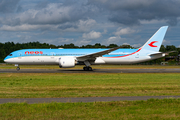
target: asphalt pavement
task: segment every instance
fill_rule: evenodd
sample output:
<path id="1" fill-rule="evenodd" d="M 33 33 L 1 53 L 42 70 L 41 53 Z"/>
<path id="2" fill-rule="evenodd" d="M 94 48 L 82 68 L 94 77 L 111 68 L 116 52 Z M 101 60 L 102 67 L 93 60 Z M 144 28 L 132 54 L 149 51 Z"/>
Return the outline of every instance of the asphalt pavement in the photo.
<path id="1" fill-rule="evenodd" d="M 128 97 L 89 97 L 73 98 L 4 98 L 6 99 L 2 98 L 0 100 L 0 104 L 12 102 L 10 103 L 18 103 L 25 102 L 29 104 L 40 103 L 44 103 L 59 102 L 66 103 L 83 102 L 99 102 L 116 101 L 128 101 L 143 100 L 147 100 L 152 98 L 155 99 L 163 99 L 167 98 L 172 99 L 170 98 L 179 99 L 180 97 L 180 96 L 132 96 Z"/>
<path id="2" fill-rule="evenodd" d="M 81 69 L 22 69 L 19 71 L 18 71 L 15 69 L 0 69 L 0 73 L 180 73 L 180 69 L 93 69 L 93 71 L 85 71 Z"/>

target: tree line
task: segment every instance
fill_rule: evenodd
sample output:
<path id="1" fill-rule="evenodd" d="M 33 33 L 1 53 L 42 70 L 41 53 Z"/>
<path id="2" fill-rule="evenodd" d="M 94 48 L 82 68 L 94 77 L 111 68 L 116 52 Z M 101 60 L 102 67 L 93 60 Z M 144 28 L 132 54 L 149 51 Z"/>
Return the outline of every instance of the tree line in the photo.
<path id="1" fill-rule="evenodd" d="M 52 44 L 36 42 L 21 43 L 7 42 L 5 43 L 0 43 L 0 63 L 2 63 L 5 57 L 12 52 L 16 50 L 25 49 L 42 48 L 111 48 L 118 47 L 118 45 L 116 44 L 110 44 L 106 46 L 104 45 L 99 44 L 101 43 L 97 43 L 93 45 L 87 45 L 77 46 L 72 43 L 68 44 L 61 45 L 57 45 L 57 46 Z M 174 51 L 178 51 L 174 53 L 172 53 L 169 55 L 176 56 L 179 54 L 180 54 L 180 48 L 177 48 L 173 45 L 168 45 L 166 46 L 162 45 L 160 49 L 160 52 Z M 132 48 L 133 50 L 133 47 L 129 45 L 120 45 L 121 48 Z"/>

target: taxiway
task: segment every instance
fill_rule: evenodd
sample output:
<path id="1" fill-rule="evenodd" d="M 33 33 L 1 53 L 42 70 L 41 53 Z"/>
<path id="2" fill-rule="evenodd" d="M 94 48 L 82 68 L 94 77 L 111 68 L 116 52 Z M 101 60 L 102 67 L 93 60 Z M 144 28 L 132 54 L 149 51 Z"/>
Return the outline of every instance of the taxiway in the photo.
<path id="1" fill-rule="evenodd" d="M 170 98 L 179 99 L 180 97 L 180 96 L 134 96 L 128 97 L 129 96 L 125 97 L 91 97 L 75 98 L 1 98 L 0 100 L 0 104 L 12 102 L 10 103 L 18 103 L 25 102 L 31 104 L 38 103 L 42 103 L 59 102 L 65 103 L 70 102 L 99 102 L 116 101 L 126 101 L 143 100 L 147 100 L 152 98 L 155 99 L 166 99 L 164 98 L 172 99 Z"/>
<path id="2" fill-rule="evenodd" d="M 0 73 L 180 73 L 180 69 L 93 69 L 93 71 L 85 71 L 81 69 L 21 69 L 20 71 L 16 71 L 16 69 L 0 69 Z"/>

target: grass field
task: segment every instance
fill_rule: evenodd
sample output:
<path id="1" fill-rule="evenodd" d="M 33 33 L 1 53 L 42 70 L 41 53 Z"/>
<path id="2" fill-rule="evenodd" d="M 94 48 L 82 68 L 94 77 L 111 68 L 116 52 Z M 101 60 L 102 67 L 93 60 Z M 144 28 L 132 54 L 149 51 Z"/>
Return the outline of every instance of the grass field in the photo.
<path id="1" fill-rule="evenodd" d="M 74 97 L 117 96 L 148 96 L 171 95 L 179 95 L 180 81 L 180 74 L 176 73 L 107 73 L 38 73 L 0 73 L 0 98 L 41 98 L 64 97 Z M 45 120 L 64 119 L 120 119 L 125 120 L 134 119 L 147 119 L 154 120 L 167 119 L 180 120 L 180 99 L 165 99 L 161 100 L 151 99 L 146 101 L 130 101 L 104 102 L 82 103 L 42 103 L 38 104 L 16 103 L 12 103 L 0 104 L 0 119 L 4 120 L 31 119 L 41 119 Z M 158 69 L 164 66 L 125 66 L 121 67 L 120 65 L 121 69 L 126 68 L 126 69 L 141 68 L 141 69 L 146 68 L 150 69 L 154 67 Z M 58 69 L 57 66 L 30 66 L 30 70 L 31 69 Z M 103 69 L 108 68 L 119 68 L 119 66 L 104 66 Z M 14 66 L 10 65 L 8 69 L 14 69 Z M 22 66 L 22 69 L 27 69 L 29 66 Z M 165 66 L 168 69 L 169 68 L 174 68 L 174 66 Z M 96 66 L 96 69 L 102 69 L 101 66 Z M 83 66 L 79 66 L 74 69 L 79 68 Z M 9 65 L 5 65 L 3 69 Z M 0 69 L 3 67 L 0 65 Z"/>
<path id="2" fill-rule="evenodd" d="M 118 73 L 120 74 L 112 73 L 70 73 L 72 74 L 66 73 L 0 73 L 0 98 L 39 98 L 43 97 L 47 98 L 56 97 L 84 97 L 117 96 L 148 96 L 171 95 L 179 95 L 180 81 L 180 74 L 176 73 L 164 73 L 166 74 L 160 73 L 136 73 L 132 74 Z"/>
<path id="3" fill-rule="evenodd" d="M 167 69 L 176 68 L 180 68 L 180 65 L 168 65 L 164 66 L 160 65 L 92 65 L 91 67 L 94 69 Z M 63 69 L 58 67 L 60 66 L 56 65 L 20 65 L 20 68 L 23 69 Z M 16 67 L 12 64 L 0 64 L 0 69 L 16 69 Z M 73 68 L 66 68 L 69 69 L 81 69 L 85 66 L 83 65 L 77 65 Z"/>
<path id="4" fill-rule="evenodd" d="M 102 120 L 106 119 L 113 120 L 117 119 L 118 120 L 132 120 L 130 119 L 137 120 L 145 120 L 143 119 L 150 120 L 179 120 L 180 118 L 180 99 L 166 99 L 160 100 L 154 99 L 150 99 L 146 101 L 127 101 L 109 102 L 105 102 L 83 103 L 49 103 L 35 104 L 19 103 L 21 104 L 16 103 L 12 103 L 0 104 L 0 119 L 5 120 L 10 120 L 31 119 L 45 120 L 74 119 L 88 119 L 86 120 L 93 119 L 98 119 Z"/>

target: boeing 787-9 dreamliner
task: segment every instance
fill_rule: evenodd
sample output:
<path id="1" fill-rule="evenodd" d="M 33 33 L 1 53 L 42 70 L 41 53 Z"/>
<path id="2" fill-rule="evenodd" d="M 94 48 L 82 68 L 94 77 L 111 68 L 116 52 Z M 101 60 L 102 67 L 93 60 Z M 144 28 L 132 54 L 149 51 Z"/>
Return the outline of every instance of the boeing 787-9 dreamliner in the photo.
<path id="1" fill-rule="evenodd" d="M 86 71 L 90 71 L 93 69 L 89 66 L 95 64 L 129 64 L 138 63 L 151 60 L 157 59 L 165 56 L 166 53 L 159 52 L 159 50 L 163 41 L 165 34 L 167 30 L 168 26 L 163 26 L 141 47 L 138 49 L 122 49 L 119 47 L 117 47 L 109 49 L 24 49 L 15 51 L 9 54 L 4 60 L 7 63 L 15 64 L 16 67 L 17 65 L 17 70 L 21 70 L 20 69 L 19 65 L 27 64 L 28 65 L 43 65 L 41 64 L 50 65 L 59 65 L 60 68 L 68 68 L 75 67 L 75 65 L 82 63 L 86 66 L 82 68 Z"/>

